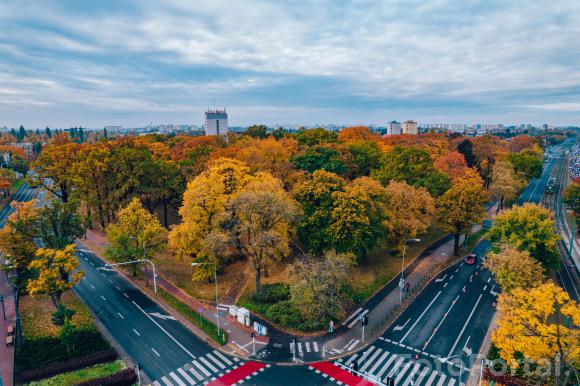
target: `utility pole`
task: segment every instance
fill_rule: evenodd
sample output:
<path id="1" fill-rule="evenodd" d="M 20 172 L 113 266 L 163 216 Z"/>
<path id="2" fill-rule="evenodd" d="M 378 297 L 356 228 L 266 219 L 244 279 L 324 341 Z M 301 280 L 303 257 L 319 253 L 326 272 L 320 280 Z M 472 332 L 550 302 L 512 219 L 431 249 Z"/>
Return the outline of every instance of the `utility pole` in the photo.
<path id="1" fill-rule="evenodd" d="M 6 317 L 4 301 L 4 296 L 2 295 L 0 295 L 0 302 L 2 306 L 3 317 L 4 321 L 6 321 Z"/>
<path id="2" fill-rule="evenodd" d="M 369 317 L 365 316 L 361 318 L 362 332 L 362 337 L 361 339 L 364 343 L 365 337 L 365 327 L 368 323 L 368 318 Z"/>

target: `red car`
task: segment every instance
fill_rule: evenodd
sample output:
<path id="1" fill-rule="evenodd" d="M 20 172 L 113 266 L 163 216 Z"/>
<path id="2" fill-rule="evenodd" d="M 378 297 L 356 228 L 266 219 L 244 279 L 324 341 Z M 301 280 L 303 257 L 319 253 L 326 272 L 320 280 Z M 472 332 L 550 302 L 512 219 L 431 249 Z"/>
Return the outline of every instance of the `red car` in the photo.
<path id="1" fill-rule="evenodd" d="M 472 253 L 467 256 L 466 256 L 464 260 L 467 265 L 473 265 L 475 264 L 477 260 L 477 256 L 474 254 Z"/>

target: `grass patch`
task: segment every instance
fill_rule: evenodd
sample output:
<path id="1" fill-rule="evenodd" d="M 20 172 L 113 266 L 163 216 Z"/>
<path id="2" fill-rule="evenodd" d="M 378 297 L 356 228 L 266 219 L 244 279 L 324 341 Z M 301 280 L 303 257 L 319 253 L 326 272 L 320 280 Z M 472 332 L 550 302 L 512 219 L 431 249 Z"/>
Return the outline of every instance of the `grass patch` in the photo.
<path id="1" fill-rule="evenodd" d="M 15 191 L 21 186 L 24 184 L 25 180 L 24 178 L 18 178 L 20 179 L 16 179 L 11 185 L 10 188 L 10 192 L 14 192 Z"/>
<path id="2" fill-rule="evenodd" d="M 102 377 L 108 376 L 122 370 L 125 366 L 122 360 L 118 360 L 111 362 L 97 365 L 87 368 L 75 371 L 65 373 L 46 379 L 29 383 L 28 386 L 73 386 L 85 381 Z"/>
<path id="3" fill-rule="evenodd" d="M 62 298 L 63 303 L 68 307 L 77 311 L 72 320 L 75 329 L 69 349 L 59 340 L 60 328 L 51 323 L 51 316 L 55 309 L 49 297 L 45 295 L 34 297 L 24 296 L 19 299 L 19 309 L 24 340 L 16 352 L 16 372 L 36 369 L 53 362 L 76 358 L 104 350 L 110 347 L 100 334 L 95 325 L 92 315 L 88 309 L 72 291 L 67 291 Z"/>
<path id="4" fill-rule="evenodd" d="M 228 340 L 228 334 L 224 331 L 220 330 L 220 335 L 218 335 L 217 326 L 186 304 L 161 288 L 159 288 L 158 293 L 168 304 L 182 315 L 189 321 L 200 328 L 207 333 L 210 338 L 221 345 L 224 345 Z"/>

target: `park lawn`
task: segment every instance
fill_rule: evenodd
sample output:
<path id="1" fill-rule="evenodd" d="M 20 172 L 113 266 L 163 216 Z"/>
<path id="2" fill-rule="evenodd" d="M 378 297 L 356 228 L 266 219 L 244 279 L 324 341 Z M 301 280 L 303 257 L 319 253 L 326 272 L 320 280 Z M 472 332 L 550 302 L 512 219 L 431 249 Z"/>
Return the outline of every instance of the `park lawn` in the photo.
<path id="1" fill-rule="evenodd" d="M 122 360 L 117 360 L 112 362 L 97 365 L 83 369 L 57 375 L 53 377 L 42 380 L 29 383 L 28 386 L 73 386 L 85 381 L 102 377 L 105 377 L 116 373 L 126 367 Z"/>
<path id="2" fill-rule="evenodd" d="M 191 261 L 186 261 L 178 258 L 172 255 L 168 252 L 162 252 L 155 255 L 153 260 L 160 275 L 196 299 L 211 301 L 215 300 L 215 287 L 213 281 L 193 282 L 192 277 L 195 268 L 191 266 Z M 247 266 L 247 262 L 243 260 L 239 260 L 226 265 L 222 272 L 218 272 L 218 293 L 221 298 L 229 289 L 237 284 L 240 272 L 246 271 Z"/>
<path id="3" fill-rule="evenodd" d="M 60 341 L 60 327 L 53 325 L 51 319 L 52 314 L 55 308 L 47 295 L 40 295 L 35 297 L 23 296 L 19 299 L 19 311 L 21 320 L 24 342 L 16 351 L 16 373 L 27 370 L 40 368 L 50 363 L 84 356 L 109 349 L 110 345 L 101 335 L 96 326 L 92 315 L 86 306 L 81 301 L 73 291 L 67 291 L 62 298 L 63 303 L 69 308 L 77 310 L 71 322 L 75 328 L 75 333 L 71 338 L 69 348 Z"/>
<path id="4" fill-rule="evenodd" d="M 55 325 L 51 321 L 51 316 L 55 309 L 49 296 L 47 295 L 40 295 L 35 297 L 27 296 L 21 296 L 19 300 L 19 308 L 23 332 L 24 336 L 28 339 L 51 337 L 59 338 L 60 327 Z M 67 291 L 62 295 L 62 300 L 66 307 L 76 310 L 72 323 L 77 329 L 96 329 L 91 312 L 89 310 L 73 291 Z"/>

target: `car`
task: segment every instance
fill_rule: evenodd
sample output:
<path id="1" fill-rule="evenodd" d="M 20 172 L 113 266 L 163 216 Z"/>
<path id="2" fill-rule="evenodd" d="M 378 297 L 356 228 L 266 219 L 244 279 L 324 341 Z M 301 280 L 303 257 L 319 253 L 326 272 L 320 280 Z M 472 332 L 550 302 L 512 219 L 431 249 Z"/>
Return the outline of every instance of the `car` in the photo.
<path id="1" fill-rule="evenodd" d="M 477 255 L 472 253 L 471 253 L 464 258 L 464 262 L 468 265 L 473 265 L 476 263 L 477 259 Z"/>

